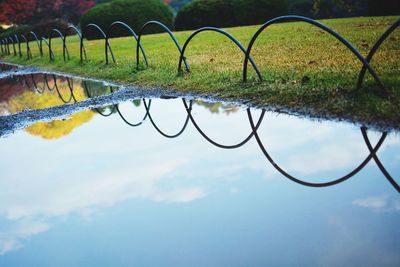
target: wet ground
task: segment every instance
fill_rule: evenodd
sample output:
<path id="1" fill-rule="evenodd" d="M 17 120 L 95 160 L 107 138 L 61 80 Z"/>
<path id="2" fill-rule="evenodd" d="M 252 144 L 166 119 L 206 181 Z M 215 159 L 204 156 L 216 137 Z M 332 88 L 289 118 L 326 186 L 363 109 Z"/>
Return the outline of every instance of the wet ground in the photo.
<path id="1" fill-rule="evenodd" d="M 400 138 L 398 132 L 383 132 L 342 122 L 312 120 L 229 103 L 214 102 L 192 97 L 182 98 L 156 90 L 148 92 L 95 81 L 18 69 L 2 65 L 0 75 L 0 266 L 400 266 L 400 166 Z"/>

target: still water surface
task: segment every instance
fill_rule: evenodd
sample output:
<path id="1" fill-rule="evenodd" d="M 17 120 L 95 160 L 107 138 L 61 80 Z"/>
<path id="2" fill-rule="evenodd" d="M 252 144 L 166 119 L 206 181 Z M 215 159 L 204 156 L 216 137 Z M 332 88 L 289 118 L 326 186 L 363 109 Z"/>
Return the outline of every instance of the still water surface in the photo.
<path id="1" fill-rule="evenodd" d="M 32 110 L 50 108 L 48 114 L 39 121 L 31 120 L 0 137 L 0 266 L 258 266 L 400 266 L 400 196 L 394 183 L 389 181 L 371 155 L 363 135 L 367 134 L 373 148 L 382 139 L 382 133 L 346 123 L 317 121 L 231 104 L 192 99 L 143 97 L 126 99 L 118 104 L 79 109 L 70 115 L 55 119 L 51 115 L 52 108 L 69 103 L 84 103 L 89 99 L 122 89 L 93 82 L 41 74 L 27 75 L 6 76 L 0 80 L 0 112 L 4 119 Z M 382 142 L 376 155 L 388 174 L 396 181 L 400 175 L 400 136 L 392 131 Z M 365 165 L 348 180 L 326 187 L 312 187 L 326 184 L 350 173 L 366 160 Z M 253 119 L 254 135 L 249 117 Z"/>

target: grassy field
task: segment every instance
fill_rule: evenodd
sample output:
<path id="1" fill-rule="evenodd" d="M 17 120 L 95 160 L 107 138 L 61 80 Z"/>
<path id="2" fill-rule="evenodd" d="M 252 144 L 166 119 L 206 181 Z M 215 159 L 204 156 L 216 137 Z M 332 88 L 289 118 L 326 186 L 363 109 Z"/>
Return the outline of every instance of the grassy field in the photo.
<path id="1" fill-rule="evenodd" d="M 388 95 L 383 96 L 369 74 L 366 76 L 365 87 L 359 91 L 355 90 L 358 74 L 362 66 L 359 60 L 344 46 L 331 36 L 316 28 L 303 23 L 283 23 L 267 29 L 256 42 L 252 55 L 265 80 L 261 83 L 257 82 L 255 73 L 249 65 L 250 80 L 247 84 L 242 82 L 243 53 L 224 36 L 211 32 L 206 32 L 195 37 L 187 49 L 186 56 L 191 69 L 191 74 L 178 75 L 177 69 L 179 53 L 167 34 L 146 35 L 142 38 L 142 43 L 149 60 L 149 68 L 145 69 L 143 63 L 137 72 L 135 55 L 136 43 L 132 37 L 109 40 L 118 63 L 105 66 L 104 41 L 85 41 L 88 58 L 88 62 L 79 63 L 79 42 L 77 37 L 68 37 L 67 43 L 71 58 L 68 62 L 63 62 L 61 40 L 54 41 L 55 62 L 49 62 L 47 49 L 44 57 L 40 58 L 36 44 L 30 43 L 34 59 L 28 61 L 25 56 L 21 58 L 10 56 L 2 58 L 3 61 L 38 67 L 147 87 L 157 87 L 209 96 L 218 96 L 228 100 L 237 100 L 263 106 L 272 106 L 295 111 L 306 110 L 314 116 L 344 118 L 359 122 L 384 124 L 400 128 L 400 28 L 387 39 L 373 59 L 372 63 L 388 89 Z M 365 57 L 379 36 L 399 17 L 376 17 L 326 20 L 321 21 L 349 40 Z M 250 26 L 225 29 L 246 47 L 259 26 Z M 180 32 L 175 35 L 182 46 L 191 32 Z"/>

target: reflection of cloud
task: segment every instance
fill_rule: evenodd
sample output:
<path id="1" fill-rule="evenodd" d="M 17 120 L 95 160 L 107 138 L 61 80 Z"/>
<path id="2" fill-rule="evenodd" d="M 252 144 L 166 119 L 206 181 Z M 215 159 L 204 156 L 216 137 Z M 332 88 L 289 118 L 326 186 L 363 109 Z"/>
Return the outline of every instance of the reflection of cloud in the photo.
<path id="1" fill-rule="evenodd" d="M 21 248 L 24 240 L 49 229 L 49 225 L 41 220 L 46 221 L 56 217 L 76 213 L 88 219 L 103 208 L 112 206 L 120 202 L 131 199 L 144 199 L 157 202 L 172 203 L 187 203 L 205 197 L 207 194 L 203 187 L 183 184 L 182 182 L 175 184 L 176 177 L 174 173 L 176 169 L 187 164 L 186 160 L 173 159 L 161 161 L 155 165 L 151 163 L 134 168 L 122 164 L 118 171 L 112 170 L 104 170 L 100 173 L 93 174 L 85 179 L 78 175 L 74 178 L 73 172 L 59 176 L 55 179 L 37 178 L 35 183 L 21 183 L 19 187 L 12 191 L 0 189 L 1 200 L 0 207 L 0 214 L 7 218 L 6 225 L 12 225 L 4 230 L 4 223 L 0 224 L 3 228 L 0 232 L 0 255 Z M 0 182 L 3 186 L 7 184 L 17 182 L 11 177 L 4 177 Z M 169 182 L 174 183 L 175 187 L 166 186 Z M 121 158 L 119 162 L 125 162 Z M 132 161 L 136 160 L 133 156 Z"/>
<path id="2" fill-rule="evenodd" d="M 332 122 L 325 122 L 321 124 L 284 115 L 277 117 L 267 114 L 265 120 L 260 128 L 259 134 L 264 145 L 277 164 L 295 175 L 312 175 L 320 172 L 342 170 L 342 173 L 347 172 L 359 165 L 369 154 L 368 149 L 364 141 L 360 130 L 356 128 L 351 128 L 348 124 Z M 382 154 L 388 147 L 400 144 L 400 137 L 395 135 L 389 135 L 378 152 Z M 369 132 L 370 141 L 374 146 L 380 137 L 380 133 Z"/>
<path id="3" fill-rule="evenodd" d="M 231 188 L 230 188 L 229 192 L 232 194 L 236 194 L 240 192 L 240 189 L 235 187 Z"/>
<path id="4" fill-rule="evenodd" d="M 361 207 L 375 209 L 379 209 L 384 208 L 387 204 L 387 196 L 382 196 L 384 197 L 368 197 L 364 199 L 361 199 L 353 201 L 353 204 Z"/>
<path id="5" fill-rule="evenodd" d="M 155 166 L 143 166 L 134 170 L 130 168 L 107 172 L 83 181 L 78 182 L 71 179 L 59 177 L 65 184 L 57 187 L 41 184 L 27 186 L 18 192 L 14 192 L 14 200 L 3 197 L 4 202 L 0 206 L 0 213 L 5 214 L 9 220 L 18 220 L 29 217 L 36 216 L 45 216 L 47 217 L 64 215 L 73 212 L 87 214 L 88 208 L 93 213 L 93 209 L 110 206 L 125 200 L 135 198 L 147 199 L 159 202 L 183 203 L 204 197 L 206 194 L 202 188 L 198 187 L 181 185 L 171 189 L 164 189 L 160 183 L 166 177 L 171 174 L 180 166 L 184 165 L 185 161 L 175 160 L 171 160 Z M 26 191 L 32 188 L 36 195 L 31 195 Z M 42 181 L 47 184 L 50 181 Z"/>
<path id="6" fill-rule="evenodd" d="M 22 246 L 16 239 L 2 240 L 0 237 L 0 255 L 3 255 L 11 251 L 13 251 L 18 249 L 22 247 Z"/>
<path id="7" fill-rule="evenodd" d="M 79 214 L 89 219 L 104 207 L 109 207 L 127 200 L 140 199 L 166 203 L 185 203 L 200 199 L 220 188 L 233 194 L 240 192 L 241 188 L 238 181 L 249 183 L 253 179 L 281 177 L 266 160 L 253 140 L 241 148 L 233 151 L 218 149 L 209 144 L 190 126 L 179 139 L 168 141 L 156 133 L 149 123 L 133 130 L 124 126 L 119 118 L 110 117 L 106 120 L 97 116 L 87 126 L 78 128 L 76 133 L 50 143 L 24 135 L 16 135 L 1 144 L 4 152 L 0 156 L 2 171 L 0 182 L 0 215 L 6 217 L 10 223 L 18 225 L 29 219 L 49 221 L 54 217 L 72 214 Z M 315 173 L 319 171 L 334 171 L 358 164 L 367 153 L 367 149 L 358 130 L 327 124 L 321 125 L 291 117 L 282 119 L 267 114 L 267 119 L 263 124 L 260 135 L 269 152 L 282 166 L 303 173 Z M 230 115 L 228 120 L 209 116 L 209 111 L 197 108 L 195 114 L 202 129 L 214 139 L 223 143 L 232 144 L 239 142 L 250 133 L 245 113 L 239 112 Z M 20 247 L 23 240 L 48 229 L 48 225 L 39 223 L 29 228 L 20 227 L 16 230 L 0 231 L 0 251 L 4 253 Z M 156 112 L 152 114 L 168 132 L 175 132 L 182 115 L 180 106 L 163 109 L 163 105 L 154 105 Z M 373 199 L 355 200 L 353 204 L 362 207 L 391 207 L 385 199 L 380 201 Z M 399 210 L 400 203 L 390 202 Z M 348 151 L 346 155 L 341 155 L 341 149 Z M 235 185 L 225 186 L 227 182 Z M 169 114 L 171 110 L 178 114 Z"/>
<path id="8" fill-rule="evenodd" d="M 206 193 L 200 188 L 189 188 L 185 189 L 181 189 L 170 192 L 167 192 L 162 194 L 158 194 L 156 198 L 154 200 L 162 202 L 184 203 L 190 202 L 194 200 L 202 198 L 206 196 Z"/>
<path id="9" fill-rule="evenodd" d="M 360 207 L 365 208 L 371 209 L 375 211 L 385 212 L 400 211 L 400 201 L 394 198 L 392 198 L 387 195 L 382 195 L 384 196 L 377 197 L 373 196 L 362 199 L 358 199 L 353 201 L 352 204 Z"/>
<path id="10" fill-rule="evenodd" d="M 22 248 L 21 241 L 30 237 L 46 231 L 49 229 L 49 226 L 45 223 L 39 221 L 23 220 L 13 227 L 15 228 L 5 232 L 0 232 L 0 255 L 3 255 L 11 251 L 17 250 Z"/>

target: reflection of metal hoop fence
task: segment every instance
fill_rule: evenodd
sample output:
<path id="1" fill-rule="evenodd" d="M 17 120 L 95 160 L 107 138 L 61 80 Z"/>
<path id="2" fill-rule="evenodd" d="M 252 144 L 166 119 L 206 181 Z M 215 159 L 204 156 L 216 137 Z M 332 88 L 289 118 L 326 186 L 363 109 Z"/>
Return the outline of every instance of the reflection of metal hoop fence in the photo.
<path id="1" fill-rule="evenodd" d="M 259 129 L 265 117 L 266 110 L 262 109 L 260 116 L 255 123 L 250 108 L 247 108 L 247 116 L 250 126 L 250 134 L 239 143 L 232 145 L 226 145 L 218 143 L 209 137 L 201 128 L 196 121 L 192 113 L 193 101 L 188 102 L 184 99 L 182 99 L 185 111 L 187 115 L 183 125 L 176 134 L 167 134 L 159 128 L 151 114 L 151 100 L 147 101 L 142 98 L 142 103 L 144 104 L 145 114 L 140 122 L 136 123 L 131 123 L 122 113 L 118 104 L 112 105 L 108 114 L 98 108 L 93 109 L 104 117 L 109 117 L 116 112 L 126 124 L 130 126 L 135 127 L 142 125 L 144 121 L 148 118 L 155 129 L 163 136 L 167 138 L 177 138 L 186 130 L 189 120 L 203 138 L 214 146 L 224 149 L 234 149 L 242 147 L 254 138 L 268 162 L 283 176 L 296 183 L 304 186 L 318 188 L 333 186 L 344 182 L 358 174 L 372 160 L 375 162 L 382 173 L 396 191 L 400 193 L 400 187 L 396 180 L 392 177 L 378 157 L 377 153 L 382 146 L 387 137 L 387 132 L 383 132 L 375 146 L 372 145 L 367 133 L 367 128 L 361 126 L 361 133 L 368 149 L 369 153 L 363 161 L 351 171 L 339 178 L 331 179 L 327 182 L 316 183 L 306 181 L 290 174 L 282 167 L 276 163 L 263 142 L 259 134 Z M 44 86 L 43 90 L 38 88 L 34 75 L 22 75 L 22 81 L 20 78 L 21 86 L 35 89 L 42 94 L 46 88 L 50 91 L 56 89 L 59 97 L 64 103 L 78 102 L 74 95 L 74 84 L 72 79 L 67 77 L 61 77 L 66 80 L 71 94 L 67 101 L 60 93 L 57 83 L 57 78 L 54 74 L 50 74 L 53 78 L 54 84 L 51 89 L 48 79 L 48 74 L 43 74 Z M 83 87 L 88 98 L 92 98 L 91 87 L 87 81 L 82 81 Z M 107 86 L 110 90 L 110 94 L 114 91 L 112 86 Z"/>

